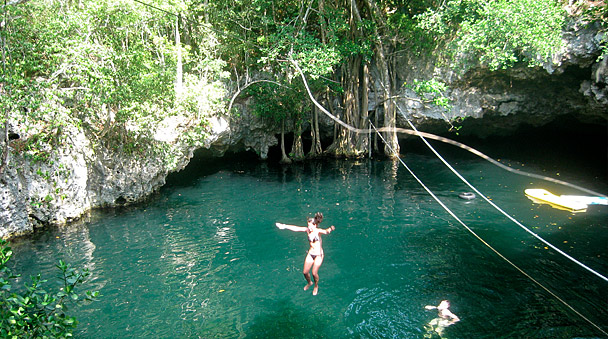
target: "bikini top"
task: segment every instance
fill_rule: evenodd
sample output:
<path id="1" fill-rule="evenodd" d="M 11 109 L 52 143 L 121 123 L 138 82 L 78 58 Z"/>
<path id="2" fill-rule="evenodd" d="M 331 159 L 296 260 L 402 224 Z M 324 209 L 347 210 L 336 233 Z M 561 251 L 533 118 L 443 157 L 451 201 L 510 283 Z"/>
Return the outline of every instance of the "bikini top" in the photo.
<path id="1" fill-rule="evenodd" d="M 309 242 L 314 242 L 312 243 L 319 241 L 319 238 L 318 233 L 314 232 L 316 233 L 309 233 L 308 236 Z"/>

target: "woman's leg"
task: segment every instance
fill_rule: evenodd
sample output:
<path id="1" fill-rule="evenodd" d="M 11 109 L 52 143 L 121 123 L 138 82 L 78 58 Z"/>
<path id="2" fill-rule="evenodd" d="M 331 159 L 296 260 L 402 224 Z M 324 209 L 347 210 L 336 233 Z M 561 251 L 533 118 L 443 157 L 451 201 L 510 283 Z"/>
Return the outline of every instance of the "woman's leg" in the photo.
<path id="1" fill-rule="evenodd" d="M 307 254 L 305 259 L 303 271 L 304 276 L 307 282 L 307 284 L 304 288 L 305 292 L 311 285 L 312 287 L 312 282 L 311 280 L 310 273 L 309 273 L 315 261 L 313 259 L 309 254 Z"/>
<path id="2" fill-rule="evenodd" d="M 319 276 L 318 273 L 320 267 L 323 261 L 324 255 L 320 255 L 315 258 L 314 263 L 312 267 L 312 273 L 315 285 L 313 291 L 313 295 L 317 295 L 318 291 Z"/>

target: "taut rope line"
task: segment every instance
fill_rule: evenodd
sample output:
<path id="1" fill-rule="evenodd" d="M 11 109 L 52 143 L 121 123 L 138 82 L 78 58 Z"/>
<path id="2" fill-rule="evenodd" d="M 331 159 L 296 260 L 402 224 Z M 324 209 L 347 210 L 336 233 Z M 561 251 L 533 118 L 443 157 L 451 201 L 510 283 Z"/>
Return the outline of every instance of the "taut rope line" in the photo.
<path id="1" fill-rule="evenodd" d="M 456 171 L 427 141 L 421 134 L 420 137 L 423 141 L 440 160 L 462 181 L 479 195 L 493 207 L 517 225 L 536 238 L 545 244 L 575 263 L 597 276 L 607 282 L 608 282 L 608 278 L 605 276 L 590 268 L 569 255 L 550 243 L 526 227 L 514 218 L 499 207 L 478 190 Z M 408 123 L 414 131 L 418 131 L 408 118 Z"/>
<path id="2" fill-rule="evenodd" d="M 378 129 L 374 129 L 377 133 L 382 131 L 395 130 L 399 132 L 404 131 L 409 131 L 406 133 L 418 135 L 423 141 L 439 158 L 442 162 L 466 184 L 477 193 L 492 206 L 512 221 L 539 240 L 578 265 L 607 282 L 608 282 L 608 278 L 585 265 L 542 238 L 527 228 L 501 209 L 487 198 L 458 173 L 444 158 L 432 147 L 424 137 L 427 135 L 440 138 L 431 134 L 419 132 L 408 118 L 407 120 L 413 130 L 408 130 L 400 128 L 391 128 L 385 127 Z M 307 91 L 310 98 L 319 109 L 342 126 L 356 133 L 366 133 L 370 130 L 356 128 L 345 123 L 338 118 L 334 116 L 315 100 L 310 89 L 303 73 L 295 61 L 291 60 L 292 64 L 296 67 L 302 78 Z M 401 111 L 398 105 L 395 106 Z"/>
<path id="3" fill-rule="evenodd" d="M 469 232 L 498 256 L 505 261 L 522 274 L 528 278 L 538 286 L 548 293 L 598 330 L 608 337 L 608 332 L 605 331 L 600 327 L 571 306 L 557 295 L 524 271 L 499 252 L 477 234 L 461 220 L 425 185 L 395 152 L 390 146 L 388 146 L 400 162 L 415 179 L 440 206 L 445 210 Z M 378 129 L 372 124 L 373 128 L 387 146 L 388 144 L 382 136 Z"/>
<path id="4" fill-rule="evenodd" d="M 401 163 L 408 171 L 435 200 L 453 217 L 474 236 L 496 254 L 529 279 L 567 307 L 580 317 L 586 321 L 599 331 L 608 336 L 608 332 L 605 331 L 566 302 L 554 293 L 524 271 L 495 249 L 479 236 L 463 222 L 431 191 L 423 183 L 403 161 L 397 154 L 395 154 Z M 342 126 L 356 133 L 366 133 L 370 130 L 360 129 L 356 128 L 345 123 L 338 118 L 334 116 L 321 105 L 317 102 L 311 92 L 303 72 L 295 61 L 290 60 L 297 70 L 302 78 L 308 94 L 311 100 L 320 110 Z M 403 130 L 399 128 L 393 129 L 385 127 L 377 130 L 374 125 L 374 130 L 380 137 L 386 145 L 388 145 L 379 131 L 394 130 L 399 131 Z M 438 154 L 423 137 L 421 132 L 414 130 L 405 133 L 419 135 L 430 148 L 438 155 Z M 567 255 L 570 259 L 589 270 L 606 281 L 606 277 L 594 271 Z M 491 203 L 487 198 L 465 180 L 458 174 L 459 178 L 463 179 L 464 181 L 493 206 L 497 208 L 495 204 Z M 518 223 L 522 227 L 540 239 L 541 238 Z M 448 167 L 455 172 L 455 171 L 448 163 Z M 409 124 L 413 127 L 413 124 L 407 119 Z M 440 157 L 443 162 L 447 164 L 444 159 Z M 391 150 L 394 154 L 395 152 L 391 147 Z M 566 254 L 560 250 L 559 253 Z M 511 220 L 515 219 L 509 216 Z M 499 209 L 504 214 L 506 213 Z M 396 107 L 400 110 L 399 106 Z M 552 248 L 556 249 L 553 245 Z"/>
<path id="5" fill-rule="evenodd" d="M 499 162 L 479 151 L 471 147 L 456 141 L 443 137 L 428 133 L 415 130 L 396 127 L 381 127 L 374 131 L 379 132 L 389 132 L 393 131 L 406 134 L 413 135 L 435 140 L 453 145 L 468 151 L 501 168 L 516 174 L 535 178 L 556 183 L 562 185 L 574 188 L 583 192 L 603 197 L 608 197 L 601 193 L 597 192 L 557 179 L 514 169 Z M 310 99 L 321 111 L 333 120 L 345 128 L 355 133 L 371 133 L 374 129 L 360 129 L 347 124 L 333 115 L 328 111 L 315 99 L 301 70 L 295 61 L 291 60 L 292 64 L 296 67 L 303 80 Z M 405 117 L 399 106 L 396 106 Z"/>

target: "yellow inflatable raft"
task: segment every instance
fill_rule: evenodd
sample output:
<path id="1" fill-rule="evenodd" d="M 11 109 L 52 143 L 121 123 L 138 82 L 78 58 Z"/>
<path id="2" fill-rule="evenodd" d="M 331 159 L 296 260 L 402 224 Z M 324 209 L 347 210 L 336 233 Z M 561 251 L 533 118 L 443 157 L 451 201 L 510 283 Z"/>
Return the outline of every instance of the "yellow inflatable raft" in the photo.
<path id="1" fill-rule="evenodd" d="M 533 201 L 539 203 L 548 203 L 554 207 L 567 210 L 573 212 L 585 212 L 588 206 L 586 202 L 580 199 L 582 197 L 576 196 L 569 196 L 565 195 L 559 196 L 555 195 L 544 189 L 526 189 L 525 194 Z"/>

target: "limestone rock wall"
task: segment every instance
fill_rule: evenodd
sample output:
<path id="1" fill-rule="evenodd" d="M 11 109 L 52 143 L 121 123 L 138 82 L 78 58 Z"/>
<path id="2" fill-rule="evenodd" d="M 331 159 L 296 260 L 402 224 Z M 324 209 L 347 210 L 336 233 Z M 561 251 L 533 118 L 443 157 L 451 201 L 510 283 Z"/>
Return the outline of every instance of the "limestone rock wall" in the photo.
<path id="1" fill-rule="evenodd" d="M 210 117 L 208 133 L 198 140 L 184 140 L 188 127 L 183 117 L 171 116 L 159 123 L 155 139 L 166 146 L 132 154 L 114 151 L 93 144 L 80 129 L 74 128 L 64 132 L 67 140 L 48 150 L 51 156 L 45 160 L 33 160 L 16 150 L 18 141 L 13 141 L 7 167 L 0 183 L 0 238 L 7 238 L 30 233 L 37 227 L 52 224 L 63 224 L 79 218 L 94 208 L 115 206 L 142 200 L 164 185 L 167 174 L 183 169 L 189 162 L 197 148 L 211 149 L 218 157 L 228 150 L 253 150 L 263 158 L 267 155 L 269 147 L 277 144 L 277 139 L 261 122 L 252 117 L 246 115 L 240 119 L 218 116 Z M 27 139 L 27 131 L 14 124 L 10 132 Z"/>
<path id="2" fill-rule="evenodd" d="M 412 83 L 414 79 L 424 80 L 434 78 L 438 78 L 447 83 L 450 89 L 445 94 L 452 101 L 452 107 L 447 111 L 439 107 L 422 103 L 413 91 L 403 87 L 397 95 L 405 98 L 399 100 L 400 114 L 398 124 L 407 128 L 406 117 L 425 130 L 431 132 L 445 131 L 448 119 L 463 118 L 461 133 L 482 136 L 508 133 L 518 128 L 521 124 L 542 125 L 554 119 L 559 115 L 570 114 L 578 116 L 582 121 L 605 123 L 608 119 L 608 59 L 599 60 L 603 38 L 607 34 L 598 26 L 587 26 L 573 22 L 563 34 L 563 38 L 565 47 L 542 67 L 531 68 L 524 65 L 505 70 L 491 72 L 483 68 L 470 69 L 466 74 L 458 74 L 448 67 L 435 67 L 439 63 L 432 59 L 421 60 L 411 59 L 405 56 L 398 62 L 398 83 Z"/>
<path id="3" fill-rule="evenodd" d="M 90 142 L 81 131 L 75 129 L 65 133 L 69 140 L 53 149 L 49 159 L 34 161 L 15 151 L 9 152 L 9 163 L 4 178 L 0 183 L 0 237 L 4 238 L 31 232 L 35 227 L 50 224 L 61 224 L 77 219 L 92 208 L 119 204 L 139 200 L 164 184 L 167 168 L 152 157 L 130 157 L 92 149 Z"/>

